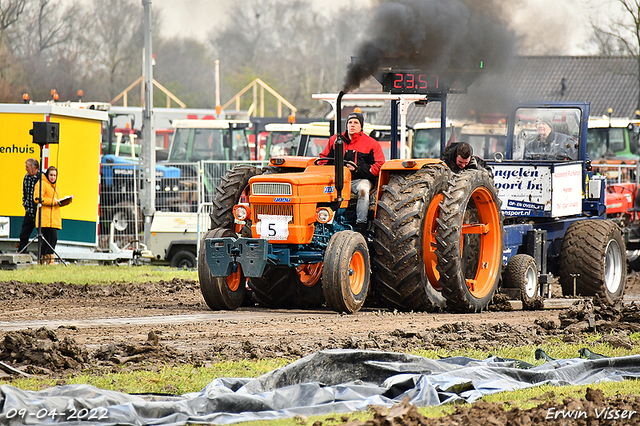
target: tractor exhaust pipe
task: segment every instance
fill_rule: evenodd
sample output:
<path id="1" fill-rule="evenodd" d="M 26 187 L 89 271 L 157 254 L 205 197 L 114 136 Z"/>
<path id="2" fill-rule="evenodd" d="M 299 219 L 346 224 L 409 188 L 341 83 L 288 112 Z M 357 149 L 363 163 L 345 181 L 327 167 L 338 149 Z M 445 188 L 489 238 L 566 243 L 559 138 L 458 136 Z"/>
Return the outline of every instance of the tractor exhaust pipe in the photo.
<path id="1" fill-rule="evenodd" d="M 336 108 L 335 117 L 336 123 L 335 128 L 336 128 L 335 155 L 335 180 L 336 178 L 335 186 L 337 193 L 337 199 L 336 199 L 334 211 L 338 210 L 343 201 L 342 194 L 344 183 L 344 142 L 342 137 L 341 120 L 341 101 L 345 91 L 340 91 L 336 101 Z"/>

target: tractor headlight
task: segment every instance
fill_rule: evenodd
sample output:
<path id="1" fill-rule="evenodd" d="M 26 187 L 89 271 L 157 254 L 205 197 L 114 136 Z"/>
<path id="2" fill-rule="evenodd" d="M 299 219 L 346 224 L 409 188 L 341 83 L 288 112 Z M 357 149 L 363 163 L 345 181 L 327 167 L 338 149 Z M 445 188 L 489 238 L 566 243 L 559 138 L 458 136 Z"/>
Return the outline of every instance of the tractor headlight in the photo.
<path id="1" fill-rule="evenodd" d="M 326 223 L 330 222 L 333 218 L 333 212 L 330 208 L 326 207 L 321 207 L 316 210 L 316 215 L 318 222 L 322 223 Z"/>
<path id="2" fill-rule="evenodd" d="M 233 207 L 233 214 L 235 218 L 236 219 L 240 221 L 245 221 L 250 215 L 250 209 L 248 205 L 240 204 Z"/>
<path id="3" fill-rule="evenodd" d="M 176 192 L 179 190 L 178 186 L 173 186 L 173 191 Z"/>

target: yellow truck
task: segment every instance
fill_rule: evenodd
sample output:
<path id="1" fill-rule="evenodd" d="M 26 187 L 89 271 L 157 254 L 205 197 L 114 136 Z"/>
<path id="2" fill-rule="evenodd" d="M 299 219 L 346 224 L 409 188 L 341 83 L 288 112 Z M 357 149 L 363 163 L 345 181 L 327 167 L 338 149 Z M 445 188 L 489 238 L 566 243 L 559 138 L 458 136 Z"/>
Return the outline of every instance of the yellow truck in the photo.
<path id="1" fill-rule="evenodd" d="M 58 168 L 58 185 L 62 195 L 75 195 L 73 202 L 62 209 L 62 228 L 59 232 L 56 252 L 65 259 L 102 259 L 96 252 L 98 247 L 99 186 L 100 178 L 100 155 L 102 122 L 108 120 L 107 112 L 89 108 L 91 104 L 67 106 L 52 104 L 0 104 L 0 180 L 3 185 L 3 200 L 0 204 L 0 253 L 15 253 L 25 212 L 22 203 L 22 185 L 25 172 L 25 161 L 31 157 L 41 161 L 41 149 L 30 134 L 34 122 L 59 122 L 59 144 L 44 145 L 42 150 L 43 162 L 41 170 L 53 165 Z M 30 244 L 27 251 L 37 253 L 37 240 Z M 35 229 L 31 237 L 36 235 Z"/>

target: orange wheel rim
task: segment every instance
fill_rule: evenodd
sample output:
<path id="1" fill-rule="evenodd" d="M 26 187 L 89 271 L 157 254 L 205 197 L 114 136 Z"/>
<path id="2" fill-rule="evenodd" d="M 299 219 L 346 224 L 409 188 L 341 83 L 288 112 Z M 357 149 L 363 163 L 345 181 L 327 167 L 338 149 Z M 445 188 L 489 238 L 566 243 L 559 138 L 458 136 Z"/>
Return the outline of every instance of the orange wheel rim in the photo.
<path id="1" fill-rule="evenodd" d="M 433 198 L 428 207 L 424 222 L 423 237 L 423 257 L 426 273 L 430 283 L 436 290 L 441 290 L 441 287 L 438 282 L 440 276 L 437 270 L 436 241 L 435 237 L 436 229 L 436 220 L 439 214 L 439 206 L 443 198 L 443 194 L 439 193 Z"/>
<path id="2" fill-rule="evenodd" d="M 362 290 L 364 286 L 365 274 L 366 276 L 364 257 L 360 251 L 356 251 L 351 258 L 349 274 L 349 283 L 351 291 L 354 295 L 358 295 Z"/>
<path id="3" fill-rule="evenodd" d="M 322 274 L 323 266 L 323 262 L 313 264 L 305 264 L 301 265 L 296 268 L 299 278 L 303 285 L 310 287 L 316 284 L 320 279 Z"/>
<path id="4" fill-rule="evenodd" d="M 470 292 L 475 298 L 484 298 L 492 289 L 499 271 L 502 254 L 502 237 L 500 219 L 500 213 L 498 210 L 491 191 L 487 188 L 483 187 L 479 187 L 473 192 L 472 197 L 475 202 L 478 214 L 478 223 L 463 223 L 461 239 L 466 235 L 480 235 L 480 245 L 478 266 L 474 278 L 465 279 Z M 461 254 L 463 247 L 461 243 Z"/>
<path id="5" fill-rule="evenodd" d="M 237 291 L 240 286 L 242 279 L 242 275 L 240 265 L 238 265 L 237 271 L 226 277 L 226 282 L 228 286 L 231 291 Z"/>

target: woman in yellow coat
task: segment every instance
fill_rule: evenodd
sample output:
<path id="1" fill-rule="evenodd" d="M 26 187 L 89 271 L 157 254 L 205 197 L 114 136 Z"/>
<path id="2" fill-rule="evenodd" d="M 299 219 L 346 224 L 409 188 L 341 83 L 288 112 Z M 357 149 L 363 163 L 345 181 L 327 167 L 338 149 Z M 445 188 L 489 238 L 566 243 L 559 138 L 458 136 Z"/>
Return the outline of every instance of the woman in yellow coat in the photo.
<path id="1" fill-rule="evenodd" d="M 47 243 L 42 246 L 42 264 L 55 264 L 55 259 L 54 250 L 58 239 L 57 230 L 62 228 L 60 207 L 69 203 L 67 202 L 62 202 L 57 187 L 57 178 L 58 172 L 56 167 L 51 166 L 47 170 L 45 174 L 46 179 L 37 182 L 34 188 L 34 201 L 38 204 L 40 195 L 40 182 L 42 182 L 42 200 L 40 210 L 36 216 L 36 226 L 40 227 L 40 216 L 42 221 L 41 233 Z M 71 195 L 70 199 L 74 198 Z"/>

